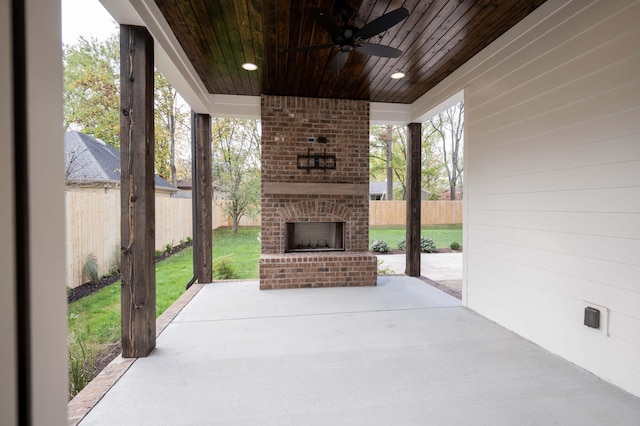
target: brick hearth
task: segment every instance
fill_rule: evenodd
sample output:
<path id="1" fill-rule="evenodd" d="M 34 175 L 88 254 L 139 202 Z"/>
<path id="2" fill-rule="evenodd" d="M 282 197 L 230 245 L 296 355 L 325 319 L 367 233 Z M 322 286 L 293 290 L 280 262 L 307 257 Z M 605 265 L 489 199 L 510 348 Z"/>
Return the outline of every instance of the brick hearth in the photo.
<path id="1" fill-rule="evenodd" d="M 260 289 L 344 286 L 376 286 L 377 258 L 368 252 L 369 110 L 369 103 L 365 101 L 263 96 L 262 101 L 262 253 L 260 261 Z M 345 222 L 344 251 L 285 253 L 287 222 Z M 310 148 L 312 154 L 336 155 L 335 169 L 298 169 L 298 155 L 308 155 Z M 326 143 L 309 143 L 311 137 L 327 139 Z"/>

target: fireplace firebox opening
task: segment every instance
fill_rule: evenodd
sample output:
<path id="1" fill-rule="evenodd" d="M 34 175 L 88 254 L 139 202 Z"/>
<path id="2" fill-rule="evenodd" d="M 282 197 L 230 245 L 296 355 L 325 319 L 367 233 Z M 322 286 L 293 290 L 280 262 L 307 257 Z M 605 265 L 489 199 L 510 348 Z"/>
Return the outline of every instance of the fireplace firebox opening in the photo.
<path id="1" fill-rule="evenodd" d="M 345 222 L 290 222 L 286 224 L 286 237 L 285 252 L 336 251 L 345 251 Z"/>

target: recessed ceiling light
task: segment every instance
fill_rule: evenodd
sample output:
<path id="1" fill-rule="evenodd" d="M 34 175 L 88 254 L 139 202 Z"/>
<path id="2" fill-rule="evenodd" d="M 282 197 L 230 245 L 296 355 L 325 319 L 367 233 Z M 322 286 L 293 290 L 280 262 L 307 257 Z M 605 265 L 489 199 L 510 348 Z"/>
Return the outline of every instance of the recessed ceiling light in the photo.
<path id="1" fill-rule="evenodd" d="M 242 63 L 242 68 L 248 71 L 254 71 L 258 69 L 258 67 L 256 64 L 250 63 L 244 63 L 243 65 Z"/>
<path id="2" fill-rule="evenodd" d="M 405 77 L 405 73 L 401 72 L 395 72 L 389 76 L 393 79 L 401 79 Z"/>

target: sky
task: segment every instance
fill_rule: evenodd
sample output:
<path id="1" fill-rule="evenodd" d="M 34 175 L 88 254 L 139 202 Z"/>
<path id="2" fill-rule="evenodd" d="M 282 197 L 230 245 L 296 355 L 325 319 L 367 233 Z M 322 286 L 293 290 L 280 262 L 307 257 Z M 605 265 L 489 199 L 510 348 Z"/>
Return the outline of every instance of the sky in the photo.
<path id="1" fill-rule="evenodd" d="M 93 37 L 102 40 L 117 32 L 118 28 L 115 21 L 103 7 L 98 0 L 61 0 L 62 10 L 62 40 L 63 44 L 74 44 L 81 35 L 87 38 Z"/>

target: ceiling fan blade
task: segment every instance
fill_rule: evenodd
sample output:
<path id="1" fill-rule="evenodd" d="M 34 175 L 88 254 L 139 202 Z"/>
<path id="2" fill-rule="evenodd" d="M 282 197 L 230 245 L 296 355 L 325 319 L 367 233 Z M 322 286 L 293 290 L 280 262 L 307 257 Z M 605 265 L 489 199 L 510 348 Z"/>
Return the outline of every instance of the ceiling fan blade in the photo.
<path id="1" fill-rule="evenodd" d="M 333 22 L 325 11 L 317 7 L 308 7 L 307 10 L 310 16 L 324 29 L 333 37 L 342 37 L 342 31 L 335 22 Z"/>
<path id="2" fill-rule="evenodd" d="M 320 45 L 315 45 L 296 47 L 294 48 L 282 49 L 282 52 L 288 53 L 291 52 L 298 52 L 305 51 L 322 49 L 335 47 L 335 44 L 322 44 Z"/>
<path id="3" fill-rule="evenodd" d="M 371 43 L 361 42 L 355 47 L 363 53 L 376 56 L 392 58 L 396 58 L 400 57 L 403 53 L 402 51 L 385 45 L 373 44 Z"/>
<path id="4" fill-rule="evenodd" d="M 342 68 L 346 62 L 349 52 L 338 51 L 333 61 L 332 66 L 332 72 L 337 73 L 339 73 Z"/>
<path id="5" fill-rule="evenodd" d="M 364 26 L 354 34 L 354 39 L 359 40 L 365 40 L 387 30 L 408 17 L 409 12 L 406 8 L 402 7 L 379 17 Z"/>

